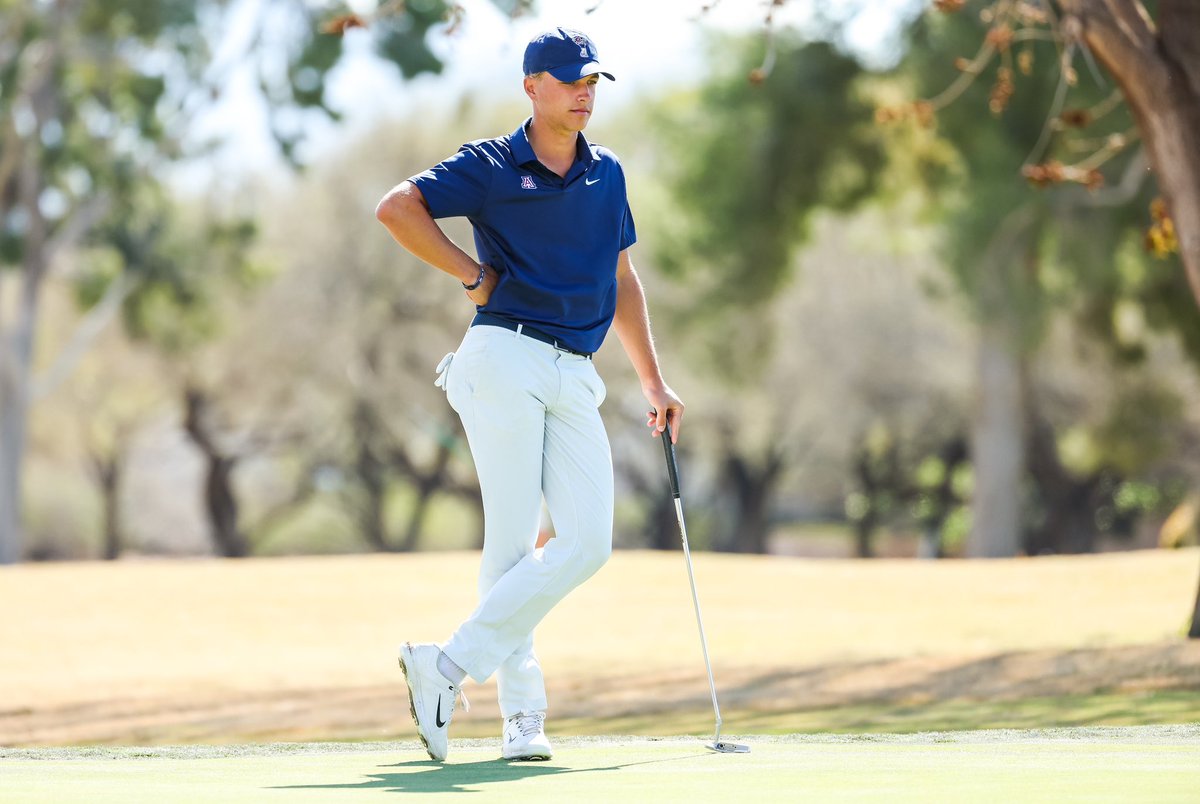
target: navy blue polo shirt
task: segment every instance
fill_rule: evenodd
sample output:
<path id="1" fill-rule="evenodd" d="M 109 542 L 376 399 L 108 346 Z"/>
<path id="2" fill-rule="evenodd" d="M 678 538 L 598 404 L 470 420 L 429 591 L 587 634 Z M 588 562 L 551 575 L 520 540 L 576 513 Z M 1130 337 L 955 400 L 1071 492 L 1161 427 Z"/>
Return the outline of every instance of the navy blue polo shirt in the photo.
<path id="1" fill-rule="evenodd" d="M 542 330 L 576 351 L 597 352 L 613 319 L 616 306 L 616 271 L 619 253 L 637 241 L 634 223 L 627 201 L 625 176 L 617 157 L 605 147 L 590 144 L 581 132 L 578 136 L 576 160 L 564 178 L 539 163 L 525 133 L 529 120 L 510 135 L 466 143 L 455 155 L 410 179 L 420 190 L 434 218 L 465 216 L 472 224 L 478 259 L 496 269 L 500 281 L 481 311 Z"/>

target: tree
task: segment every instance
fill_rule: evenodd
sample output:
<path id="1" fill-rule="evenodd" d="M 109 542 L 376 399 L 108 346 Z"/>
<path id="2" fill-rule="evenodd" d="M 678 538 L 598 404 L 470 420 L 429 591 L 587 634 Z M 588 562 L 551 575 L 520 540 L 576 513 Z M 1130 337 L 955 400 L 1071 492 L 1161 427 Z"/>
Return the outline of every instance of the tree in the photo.
<path id="1" fill-rule="evenodd" d="M 1082 41 L 1119 84 L 1124 99 L 1134 116 L 1176 233 L 1178 249 L 1195 301 L 1200 305 L 1200 6 L 1190 0 L 1160 0 L 1150 6 L 1156 10 L 1156 16 L 1139 0 L 1058 0 L 1064 16 L 1058 27 L 1068 42 Z"/>
<path id="2" fill-rule="evenodd" d="M 851 89 L 863 68 L 828 44 L 788 37 L 780 44 L 771 80 L 746 90 L 744 77 L 756 53 L 746 41 L 714 40 L 710 49 L 722 69 L 702 88 L 694 106 L 671 105 L 659 126 L 665 146 L 678 155 L 667 175 L 678 210 L 669 216 L 656 258 L 663 271 L 697 288 L 684 315 L 696 323 L 696 308 L 703 310 L 703 326 L 684 327 L 716 379 L 729 385 L 764 382 L 776 332 L 766 320 L 729 338 L 745 308 L 761 309 L 790 280 L 796 248 L 809 236 L 811 220 L 818 209 L 847 210 L 871 193 L 883 154 L 869 124 L 869 105 Z M 751 442 L 766 449 L 762 454 L 746 455 L 747 439 L 732 436 L 744 430 L 731 421 L 719 426 L 728 449 L 720 461 L 724 488 L 734 499 L 730 518 L 739 533 L 725 540 L 726 548 L 756 553 L 765 550 L 771 502 L 795 443 L 781 436 Z M 771 412 L 770 421 L 776 428 L 791 430 L 786 411 Z"/>
<path id="3" fill-rule="evenodd" d="M 432 127 L 428 121 L 443 110 L 431 110 L 412 120 L 389 120 L 347 145 L 341 154 L 317 166 L 284 192 L 266 219 L 267 234 L 263 246 L 275 261 L 288 266 L 261 301 L 259 314 L 282 345 L 267 363 L 310 386 L 306 399 L 319 395 L 323 466 L 338 476 L 336 500 L 367 548 L 399 552 L 438 545 L 429 538 L 428 518 L 438 504 L 454 499 L 478 522 L 482 514 L 480 494 L 458 418 L 433 382 L 438 359 L 458 344 L 474 310 L 455 284 L 398 248 L 376 222 L 371 210 L 390 186 L 445 157 L 487 121 L 444 120 Z M 470 237 L 463 221 L 449 222 L 456 238 Z M 472 545 L 482 539 L 482 527 L 473 527 Z M 403 522 L 396 512 L 403 506 Z"/>
<path id="4" fill-rule="evenodd" d="M 296 163 L 308 113 L 336 117 L 324 98 L 325 78 L 343 54 L 341 33 L 373 22 L 367 31 L 376 52 L 407 76 L 441 69 L 427 42 L 430 32 L 448 18 L 455 6 L 439 0 L 384 5 L 381 14 L 353 16 L 340 1 L 271 0 L 251 7 L 250 35 L 214 63 L 214 42 L 222 42 L 243 6 L 219 0 L 46 0 L 42 2 L 2 0 L 0 35 L 0 268 L 17 270 L 20 277 L 11 321 L 0 319 L 0 564 L 21 558 L 21 477 L 30 410 L 34 348 L 43 281 L 61 255 L 77 243 L 97 240 L 96 225 L 106 220 L 119 223 L 122 208 L 162 165 L 183 157 L 179 145 L 192 120 L 217 101 L 233 70 L 251 65 L 271 114 L 272 131 L 285 157 Z M 138 275 L 136 265 L 126 265 L 111 281 L 103 298 L 120 302 L 138 283 L 155 283 L 160 277 Z M 528 5 L 520 0 L 496 0 L 500 7 L 517 14 Z"/>
<path id="5" fill-rule="evenodd" d="M 989 95 L 993 112 L 1003 112 L 1016 90 L 1014 63 L 1022 74 L 1055 78 L 1057 85 L 1053 101 L 1043 104 L 1047 118 L 1023 172 L 1032 181 L 1043 186 L 1073 180 L 1095 190 L 1106 181 L 1099 167 L 1128 149 L 1128 144 L 1139 137 L 1144 144 L 1146 161 L 1154 171 L 1162 201 L 1153 204 L 1155 222 L 1148 235 L 1149 244 L 1160 256 L 1179 251 L 1192 301 L 1191 310 L 1180 310 L 1177 291 L 1170 302 L 1144 286 L 1138 291 L 1140 307 L 1158 312 L 1158 323 L 1168 322 L 1195 358 L 1199 332 L 1194 305 L 1200 302 L 1200 137 L 1200 9 L 1185 0 L 1163 0 L 1148 7 L 1137 0 L 1062 0 L 1042 8 L 1020 3 L 987 2 L 979 13 L 988 28 L 975 58 L 958 60 L 964 75 L 932 100 L 909 107 L 916 117 L 930 120 L 937 111 L 940 124 L 949 104 L 958 104 L 958 94 L 997 59 L 1000 63 Z M 1078 194 L 1060 194 L 1052 206 L 1067 223 L 1063 233 L 1070 234 L 1069 218 L 1083 212 L 1094 218 L 1097 208 L 1147 204 L 1138 178 L 1141 156 L 1125 160 L 1126 169 L 1117 188 L 1101 201 L 1082 201 Z M 1100 142 L 1084 159 L 1059 161 L 1048 156 L 1071 145 L 1071 138 L 1054 134 L 1076 126 L 1096 135 L 1095 121 L 1108 115 L 1122 99 L 1134 128 L 1100 133 Z M 1105 101 L 1084 103 L 1075 108 L 1066 107 L 1068 95 L 1082 91 L 1074 61 L 1081 45 L 1088 60 L 1094 55 L 1121 89 Z M 1079 250 L 1106 266 L 1115 265 L 1112 256 L 1129 219 L 1128 211 L 1119 225 L 1091 226 Z M 1047 31 L 1062 50 L 1049 69 L 1034 70 L 1030 44 Z M 1109 271 L 1098 292 L 1087 293 L 1093 313 L 1113 310 L 1117 272 Z M 1054 463 L 1043 454 L 1038 462 L 1046 479 L 1055 478 Z M 965 5 L 960 0 L 937 2 L 939 10 L 955 12 Z M 1063 249 L 1056 256 L 1079 271 L 1085 267 Z M 1106 321 L 1107 339 L 1120 341 Z M 1019 385 L 1019 374 L 1004 383 L 1008 387 Z M 961 130 L 949 138 L 967 143 Z M 1200 637 L 1200 626 L 1193 622 L 1192 634 Z M 1015 45 L 1026 42 L 1014 60 Z M 1011 503 L 1016 495 L 1008 493 L 1002 498 Z M 978 140 L 977 129 L 966 135 Z M 1097 72 L 1094 83 L 1105 83 Z"/>
<path id="6" fill-rule="evenodd" d="M 1063 29 L 1084 41 L 1121 87 L 1124 98 L 1131 107 L 1144 140 L 1176 234 L 1180 254 L 1194 299 L 1200 304 L 1200 6 L 1189 0 L 1158 0 L 1156 20 L 1140 1 L 1060 0 L 1066 15 Z M 1188 636 L 1200 640 L 1200 583 Z"/>
<path id="7" fill-rule="evenodd" d="M 148 419 L 164 411 L 166 396 L 161 383 L 165 367 L 153 358 L 151 351 L 131 343 L 119 329 L 110 327 L 83 359 L 60 391 L 44 397 L 34 431 L 34 450 L 47 429 L 60 428 L 65 418 L 75 425 L 66 431 L 74 445 L 83 450 L 89 476 L 96 485 L 101 504 L 101 556 L 107 560 L 116 560 L 128 546 L 128 521 L 121 505 L 136 439 Z M 56 415 L 55 408 L 67 407 Z"/>
<path id="8" fill-rule="evenodd" d="M 938 129 L 916 144 L 921 152 L 911 155 L 894 146 L 886 173 L 897 174 L 898 154 L 907 165 L 908 188 L 925 184 L 937 197 L 928 211 L 945 222 L 948 260 L 961 293 L 969 300 L 982 334 L 979 362 L 979 407 L 974 426 L 976 537 L 970 542 L 981 554 L 1012 555 L 1022 546 L 1021 490 L 1030 460 L 1025 450 L 1026 436 L 1031 418 L 1036 418 L 1035 393 L 1028 379 L 1031 358 L 1049 323 L 1064 309 L 1103 307 L 1094 288 L 1111 287 L 1117 267 L 1111 258 L 1134 228 L 1132 215 L 1082 191 L 1040 196 L 1023 187 L 1018 178 L 1022 158 L 1046 126 L 1046 110 L 1057 87 L 1053 73 L 1033 70 L 1021 51 L 1022 84 L 1014 97 L 1011 70 L 1001 69 L 992 88 L 965 81 L 970 93 L 938 116 Z M 693 212 L 694 237 L 684 221 L 664 259 L 686 266 L 690 282 L 718 290 L 709 298 L 718 311 L 705 310 L 704 329 L 719 334 L 710 348 L 718 364 L 748 380 L 757 362 L 770 353 L 767 322 L 760 317 L 752 334 L 726 339 L 720 310 L 735 318 L 757 302 L 754 292 L 791 273 L 792 266 L 781 256 L 801 222 L 765 227 L 774 214 L 804 218 L 799 211 L 759 212 L 757 190 L 764 186 L 766 197 L 821 188 L 827 172 L 801 176 L 808 186 L 797 189 L 790 167 L 798 158 L 757 147 L 760 139 L 774 136 L 804 152 L 800 135 L 788 137 L 785 117 L 745 111 L 754 101 L 724 104 L 738 110 L 732 132 L 723 130 L 716 106 L 705 109 L 705 123 L 725 136 L 726 150 L 697 148 L 694 136 L 688 142 L 702 167 L 682 166 L 692 174 L 680 204 Z M 944 80 L 945 67 L 959 46 L 977 36 L 968 26 L 931 28 L 921 27 L 899 75 L 924 90 Z M 752 86 L 732 90 L 751 97 L 776 83 L 794 89 L 794 77 L 788 72 L 789 46 L 777 40 L 771 54 L 773 69 L 749 71 Z M 855 140 L 853 114 L 845 120 L 850 135 L 833 133 L 815 138 L 835 149 Z M 868 85 L 861 77 L 845 95 L 887 92 L 887 82 L 877 80 Z M 1003 115 L 991 126 L 979 126 L 979 109 L 990 105 Z M 1125 152 L 1112 163 L 1133 172 L 1138 158 Z M 933 121 L 927 104 L 910 109 L 923 125 Z M 905 190 L 894 185 L 879 191 L 893 201 L 905 199 Z M 1044 497 L 1048 505 L 1070 505 L 1066 492 Z M 1064 271 L 1074 274 L 1067 294 L 1059 287 Z M 1101 90 L 1093 86 L 1080 95 L 1098 102 Z M 961 65 L 971 75 L 981 69 L 977 61 Z M 1115 193 L 1136 198 L 1139 185 L 1129 195 L 1123 184 Z M 836 126 L 840 113 L 819 116 Z M 787 105 L 786 88 L 772 102 Z M 761 180 L 755 170 L 772 173 Z"/>
<path id="9" fill-rule="evenodd" d="M 1045 504 L 1072 507 L 1072 483 L 1058 482 L 1047 458 L 1056 447 L 1036 443 L 1037 439 L 1056 437 L 1037 410 L 1038 391 L 1030 381 L 1030 367 L 1048 326 L 1065 312 L 1103 341 L 1116 343 L 1113 324 L 1119 310 L 1145 310 L 1156 326 L 1178 333 L 1191 350 L 1197 330 L 1194 315 L 1178 311 L 1178 283 L 1162 282 L 1163 272 L 1137 266 L 1125 246 L 1140 235 L 1151 190 L 1140 180 L 1145 171 L 1130 116 L 1099 74 L 1075 75 L 1069 46 L 1046 67 L 1042 11 L 1032 5 L 1000 3 L 984 7 L 982 29 L 970 14 L 927 17 L 912 28 L 910 46 L 898 72 L 929 100 L 880 111 L 879 119 L 894 119 L 898 112 L 954 151 L 950 172 L 926 171 L 949 227 L 948 264 L 980 322 L 979 389 L 972 450 L 975 464 L 974 529 L 970 545 L 977 555 L 1013 555 L 1022 545 L 1021 530 L 1030 526 L 1022 487 L 1032 468 Z M 1049 193 L 1032 194 L 1017 181 L 1023 159 L 1025 175 L 1042 186 L 1074 178 L 1089 189 L 1060 187 Z M 1091 144 L 1087 159 L 1068 166 L 1049 158 L 1087 145 L 1073 131 L 1086 126 Z M 1098 167 L 1104 163 L 1122 178 L 1115 188 L 1100 190 L 1105 180 Z M 952 62 L 962 75 L 948 87 L 944 73 Z M 995 119 L 988 126 L 979 123 L 981 109 L 989 107 Z M 1133 359 L 1141 344 L 1114 345 Z M 1153 281 L 1124 281 L 1129 276 L 1154 276 Z M 937 6 L 949 11 L 963 4 L 948 2 Z M 979 46 L 974 59 L 960 56 Z M 980 78 L 994 74 L 990 87 Z"/>

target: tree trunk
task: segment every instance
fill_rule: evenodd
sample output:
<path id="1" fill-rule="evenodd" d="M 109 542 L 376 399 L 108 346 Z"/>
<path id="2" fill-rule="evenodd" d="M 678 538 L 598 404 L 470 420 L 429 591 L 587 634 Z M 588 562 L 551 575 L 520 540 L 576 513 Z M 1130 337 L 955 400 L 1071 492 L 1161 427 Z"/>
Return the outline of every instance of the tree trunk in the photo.
<path id="1" fill-rule="evenodd" d="M 874 531 L 877 525 L 875 510 L 869 510 L 865 515 L 855 521 L 854 531 L 855 537 L 855 554 L 857 558 L 869 559 L 874 557 L 872 539 Z"/>
<path id="2" fill-rule="evenodd" d="M 918 557 L 924 559 L 944 558 L 945 554 L 943 539 L 943 531 L 947 520 L 960 501 L 954 487 L 955 475 L 959 466 L 967 460 L 968 451 L 965 437 L 955 435 L 943 444 L 938 451 L 937 458 L 943 468 L 942 478 L 935 486 L 924 490 L 930 500 L 931 506 L 925 518 L 921 521 L 922 531 L 921 540 L 918 547 Z M 910 494 L 909 499 L 914 499 L 922 493 L 918 489 L 914 494 Z"/>
<path id="3" fill-rule="evenodd" d="M 871 451 L 865 443 L 860 446 L 854 466 L 854 470 L 860 491 L 866 501 L 864 509 L 856 514 L 854 520 L 855 557 L 864 559 L 873 558 L 873 534 L 878 524 L 879 514 L 879 501 L 881 493 L 881 484 L 873 465 Z"/>
<path id="4" fill-rule="evenodd" d="M 22 558 L 23 538 L 21 530 L 22 480 L 27 434 L 33 348 L 36 331 L 41 287 L 47 268 L 47 226 L 38 204 L 43 185 L 43 177 L 34 160 L 25 160 L 18 177 L 18 191 L 22 209 L 27 213 L 28 223 L 23 243 L 23 254 L 19 304 L 12 333 L 0 332 L 0 564 L 14 563 Z"/>
<path id="5" fill-rule="evenodd" d="M 646 520 L 649 548 L 657 550 L 681 550 L 682 544 L 673 496 L 668 488 L 652 496 L 649 513 Z M 652 488 L 652 486 L 641 485 L 640 488 Z"/>
<path id="6" fill-rule="evenodd" d="M 1198 588 L 1197 596 L 1194 606 L 1191 625 L 1187 634 L 1189 638 L 1196 639 L 1200 639 L 1200 588 Z"/>
<path id="7" fill-rule="evenodd" d="M 103 523 L 103 556 L 105 560 L 115 560 L 119 558 L 122 548 L 123 540 L 121 532 L 119 497 L 123 463 L 118 452 L 106 457 L 94 456 L 93 462 L 102 493 Z"/>
<path id="8" fill-rule="evenodd" d="M 385 474 L 385 465 L 375 452 L 375 445 L 381 435 L 375 423 L 373 411 L 367 401 L 360 398 L 355 401 L 352 417 L 354 435 L 357 445 L 354 467 L 355 473 L 363 491 L 363 498 L 358 505 L 358 519 L 362 536 L 371 549 L 382 552 L 391 550 L 387 538 L 384 512 L 387 485 Z"/>
<path id="9" fill-rule="evenodd" d="M 976 397 L 971 436 L 971 447 L 975 477 L 972 505 L 972 527 L 967 546 L 968 557 L 1007 557 L 1016 555 L 1020 545 L 1020 482 L 1024 463 L 1023 446 L 1023 417 L 1020 362 L 1010 328 L 1003 322 L 993 321 L 982 324 L 980 335 Z"/>
<path id="10" fill-rule="evenodd" d="M 220 555 L 229 558 L 239 558 L 247 556 L 249 552 L 247 541 L 238 526 L 239 507 L 233 490 L 232 475 L 237 462 L 235 458 L 209 453 L 209 466 L 205 487 L 205 500 L 210 519 L 212 537 Z"/>
<path id="11" fill-rule="evenodd" d="M 449 465 L 452 456 L 454 442 L 448 439 L 444 439 L 439 442 L 433 466 L 430 470 L 422 473 L 404 450 L 396 450 L 396 462 L 410 478 L 417 495 L 399 550 L 403 552 L 412 552 L 416 550 L 433 497 L 447 486 Z"/>
<path id="12" fill-rule="evenodd" d="M 1181 257 L 1194 296 L 1200 305 L 1200 5 L 1193 0 L 1160 0 L 1156 27 L 1137 0 L 1061 0 L 1067 33 L 1077 33 L 1117 82 L 1134 115 L 1160 189 L 1175 225 Z"/>
<path id="13" fill-rule="evenodd" d="M 1194 298 L 1200 303 L 1200 4 L 1193 0 L 1159 0 L 1157 26 L 1152 23 L 1141 4 L 1135 0 L 1060 0 L 1068 32 L 1078 34 L 1121 87 L 1122 93 L 1136 120 L 1161 191 L 1175 226 L 1181 258 Z M 1197 604 L 1188 637 L 1200 638 L 1200 589 L 1198 585 Z"/>
<path id="14" fill-rule="evenodd" d="M 23 552 L 23 538 L 21 527 L 22 470 L 25 445 L 29 371 L 28 358 L 17 345 L 18 338 L 4 333 L 4 342 L 0 346 L 0 564 L 10 564 L 21 560 Z"/>
<path id="15" fill-rule="evenodd" d="M 1038 210 L 1031 204 L 1015 209 L 1004 218 L 980 259 L 976 274 L 977 303 L 980 321 L 975 401 L 971 424 L 970 445 L 974 476 L 971 531 L 966 546 L 967 557 L 1015 557 L 1021 545 L 1021 482 L 1024 465 L 1025 423 L 1024 402 L 1025 320 L 1028 311 L 1023 308 L 1038 223 Z"/>
<path id="16" fill-rule="evenodd" d="M 776 446 L 768 447 L 761 466 L 755 466 L 744 457 L 731 451 L 725 457 L 723 475 L 726 487 L 733 491 L 735 503 L 733 522 L 730 533 L 726 539 L 721 540 L 723 549 L 734 552 L 750 554 L 766 554 L 767 542 L 771 530 L 770 507 L 776 485 L 784 465 L 784 456 Z"/>
<path id="17" fill-rule="evenodd" d="M 245 557 L 249 552 L 248 542 L 238 527 L 238 502 L 234 491 L 232 475 L 237 463 L 237 457 L 223 453 L 217 444 L 208 419 L 209 403 L 206 393 L 191 387 L 185 393 L 185 429 L 206 459 L 207 467 L 204 491 L 204 501 L 209 520 L 211 536 L 218 555 L 231 558 Z"/>
<path id="18" fill-rule="evenodd" d="M 45 178 L 37 147 L 28 147 L 46 122 L 59 116 L 61 25 L 71 10 L 60 4 L 55 7 L 40 41 L 44 49 L 28 74 L 14 73 L 19 102 L 27 102 L 33 117 L 33 136 L 18 135 L 7 113 L 3 120 L 9 125 L 3 139 L 5 168 L 0 169 L 0 216 L 7 219 L 14 203 L 27 220 L 21 240 L 22 260 L 20 294 L 16 320 L 11 332 L 6 331 L 0 319 L 0 564 L 19 562 L 23 553 L 23 537 L 21 529 L 22 484 L 32 372 L 32 359 L 41 287 L 50 261 L 49 228 L 41 207 Z M 17 105 L 10 96 L 7 105 L 11 108 Z M 4 308 L 0 297 L 0 313 Z"/>
<path id="19" fill-rule="evenodd" d="M 1032 412 L 1027 424 L 1030 436 L 1027 451 L 1028 472 L 1038 495 L 1043 514 L 1042 521 L 1030 529 L 1025 538 L 1025 551 L 1028 555 L 1089 553 L 1094 551 L 1097 537 L 1097 511 L 1111 498 L 1110 491 L 1120 480 L 1112 470 L 1103 468 L 1081 477 L 1074 476 L 1062 463 L 1057 452 L 1056 435 L 1052 426 L 1033 411 L 1035 403 L 1028 399 L 1026 408 Z"/>
<path id="20" fill-rule="evenodd" d="M 640 525 L 640 534 L 645 548 L 656 550 L 680 550 L 682 546 L 673 498 L 665 474 L 645 471 L 640 464 L 625 461 L 617 472 L 618 476 L 626 478 L 631 490 L 628 495 L 635 497 L 645 513 Z"/>

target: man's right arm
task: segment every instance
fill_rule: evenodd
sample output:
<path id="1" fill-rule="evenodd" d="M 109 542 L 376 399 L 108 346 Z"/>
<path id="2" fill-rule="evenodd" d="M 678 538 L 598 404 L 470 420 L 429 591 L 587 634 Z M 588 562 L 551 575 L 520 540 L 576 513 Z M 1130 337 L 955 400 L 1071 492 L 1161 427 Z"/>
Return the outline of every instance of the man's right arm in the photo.
<path id="1" fill-rule="evenodd" d="M 415 256 L 467 285 L 475 284 L 482 266 L 485 273 L 483 281 L 477 289 L 467 292 L 467 296 L 478 305 L 484 305 L 498 281 L 498 275 L 488 266 L 480 264 L 450 240 L 436 223 L 419 188 L 407 179 L 387 193 L 376 208 L 376 216 L 398 243 Z"/>

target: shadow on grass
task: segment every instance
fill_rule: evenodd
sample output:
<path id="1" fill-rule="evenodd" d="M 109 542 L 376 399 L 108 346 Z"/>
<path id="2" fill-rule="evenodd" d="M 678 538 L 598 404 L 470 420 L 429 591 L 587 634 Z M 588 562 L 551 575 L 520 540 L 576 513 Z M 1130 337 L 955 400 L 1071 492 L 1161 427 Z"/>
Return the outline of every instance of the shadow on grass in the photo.
<path id="1" fill-rule="evenodd" d="M 541 762 L 515 762 L 499 759 L 453 764 L 444 764 L 429 760 L 419 760 L 380 767 L 407 769 L 400 772 L 368 774 L 365 781 L 339 784 L 276 786 L 267 789 L 290 790 L 381 790 L 398 793 L 483 792 L 477 786 L 494 783 L 519 781 L 524 779 L 573 774 L 614 771 L 635 766 L 691 759 L 711 754 L 705 753 L 587 768 L 569 768 Z"/>

